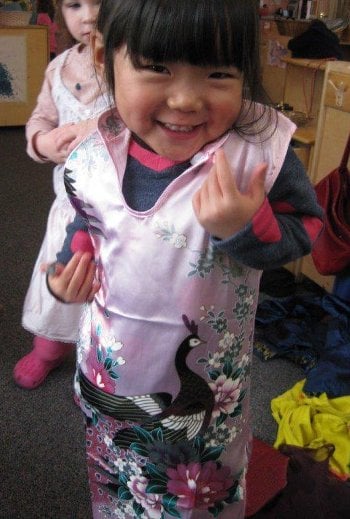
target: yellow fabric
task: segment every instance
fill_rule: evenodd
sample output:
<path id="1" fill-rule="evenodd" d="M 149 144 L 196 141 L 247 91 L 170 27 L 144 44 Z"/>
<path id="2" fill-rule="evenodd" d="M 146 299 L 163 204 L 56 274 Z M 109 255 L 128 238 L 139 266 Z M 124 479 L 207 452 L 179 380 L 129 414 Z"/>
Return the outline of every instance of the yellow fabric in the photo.
<path id="1" fill-rule="evenodd" d="M 296 383 L 290 390 L 271 400 L 272 415 L 278 424 L 278 433 L 274 447 L 278 448 L 281 444 L 286 444 L 311 448 L 317 448 L 327 444 L 334 444 L 335 450 L 330 459 L 330 469 L 342 477 L 350 477 L 350 395 L 331 399 L 324 393 L 317 397 L 308 397 L 302 390 L 305 380 Z"/>

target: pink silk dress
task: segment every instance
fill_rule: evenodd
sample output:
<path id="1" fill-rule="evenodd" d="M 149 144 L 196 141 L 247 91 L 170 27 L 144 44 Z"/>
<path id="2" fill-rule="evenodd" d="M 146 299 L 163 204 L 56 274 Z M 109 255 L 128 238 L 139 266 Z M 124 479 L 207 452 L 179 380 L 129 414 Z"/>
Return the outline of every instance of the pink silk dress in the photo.
<path id="1" fill-rule="evenodd" d="M 261 271 L 239 264 L 213 247 L 210 236 L 198 222 L 192 209 L 192 197 L 202 184 L 211 166 L 215 150 L 223 146 L 233 171 L 246 173 L 236 175 L 239 188 L 244 189 L 255 164 L 267 162 L 266 192 L 270 189 L 281 168 L 294 127 L 283 117 L 269 144 L 251 144 L 232 132 L 209 145 L 192 158 L 190 167 L 170 184 L 150 210 L 139 212 L 128 207 L 121 190 L 131 132 L 121 125 L 114 127 L 108 113 L 100 119 L 99 130 L 77 148 L 66 162 L 66 186 L 72 203 L 88 220 L 95 249 L 101 287 L 92 304 L 86 306 L 82 320 L 78 345 L 78 367 L 76 379 L 76 391 L 87 419 L 86 437 L 90 484 L 94 519 L 113 517 L 123 519 L 140 518 L 243 519 L 245 506 L 245 481 L 251 435 L 249 412 L 250 371 L 255 317 Z"/>

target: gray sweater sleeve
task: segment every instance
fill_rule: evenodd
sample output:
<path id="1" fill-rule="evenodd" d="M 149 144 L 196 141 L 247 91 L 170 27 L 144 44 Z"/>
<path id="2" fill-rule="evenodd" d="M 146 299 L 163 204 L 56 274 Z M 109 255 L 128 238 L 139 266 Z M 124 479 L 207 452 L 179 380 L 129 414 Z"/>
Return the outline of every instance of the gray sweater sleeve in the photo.
<path id="1" fill-rule="evenodd" d="M 314 241 L 322 228 L 322 220 L 323 212 L 317 201 L 315 192 L 307 176 L 304 167 L 290 145 L 285 160 L 280 172 L 272 188 L 268 194 L 262 206 L 247 225 L 233 236 L 223 241 L 212 236 L 212 242 L 216 248 L 228 254 L 238 262 L 255 269 L 264 270 L 277 268 L 310 252 Z"/>

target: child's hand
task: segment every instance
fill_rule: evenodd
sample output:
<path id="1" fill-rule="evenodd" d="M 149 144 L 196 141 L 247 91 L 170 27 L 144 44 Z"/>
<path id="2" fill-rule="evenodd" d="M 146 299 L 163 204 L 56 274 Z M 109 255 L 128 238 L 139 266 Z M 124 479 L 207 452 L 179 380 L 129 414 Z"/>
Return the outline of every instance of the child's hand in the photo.
<path id="1" fill-rule="evenodd" d="M 74 137 L 69 144 L 68 149 L 68 153 L 70 153 L 84 138 L 95 130 L 97 126 L 97 118 L 95 119 L 91 119 L 79 122 L 74 125 L 75 136 Z"/>
<path id="2" fill-rule="evenodd" d="M 89 253 L 76 252 L 66 266 L 59 264 L 55 264 L 55 273 L 48 272 L 48 281 L 49 288 L 54 295 L 60 300 L 67 303 L 78 303 L 91 302 L 94 296 L 101 286 L 95 279 L 96 265 L 92 260 L 93 256 Z"/>
<path id="3" fill-rule="evenodd" d="M 211 235 L 221 239 L 227 239 L 243 228 L 252 218 L 262 204 L 265 198 L 265 189 L 264 184 L 267 166 L 264 164 L 257 166 L 254 171 L 246 192 L 242 193 L 238 190 L 236 182 L 226 158 L 224 151 L 221 149 L 215 153 L 215 162 L 202 186 L 195 194 L 193 198 L 193 208 L 199 222 Z"/>
<path id="4" fill-rule="evenodd" d="M 69 146 L 76 136 L 75 123 L 68 123 L 52 130 L 46 133 L 38 133 L 35 138 L 34 147 L 38 154 L 47 159 L 57 164 L 64 163 L 69 155 Z"/>

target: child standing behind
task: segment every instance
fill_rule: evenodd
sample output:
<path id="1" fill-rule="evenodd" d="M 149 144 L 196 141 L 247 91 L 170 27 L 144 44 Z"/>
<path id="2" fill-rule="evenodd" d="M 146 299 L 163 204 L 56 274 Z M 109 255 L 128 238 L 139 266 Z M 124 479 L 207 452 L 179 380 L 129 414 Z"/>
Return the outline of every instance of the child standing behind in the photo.
<path id="1" fill-rule="evenodd" d="M 56 56 L 57 50 L 56 34 L 58 31 L 58 27 L 55 21 L 55 8 L 52 0 L 37 0 L 36 7 L 36 11 L 37 15 L 36 22 L 37 25 L 44 25 L 48 26 L 49 35 L 49 39 L 50 61 Z"/>
<path id="2" fill-rule="evenodd" d="M 48 284 L 53 293 L 66 302 L 92 301 L 85 309 L 80 332 L 76 388 L 87 423 L 87 452 L 94 519 L 109 517 L 124 518 L 243 519 L 245 507 L 245 482 L 251 433 L 249 410 L 250 378 L 255 315 L 262 269 L 277 267 L 308 253 L 322 225 L 322 212 L 305 172 L 289 144 L 296 126 L 282 115 L 257 102 L 259 81 L 258 28 L 257 0 L 102 0 L 97 26 L 103 41 L 96 35 L 93 41 L 96 62 L 103 69 L 119 112 L 107 111 L 99 120 L 98 130 L 77 147 L 66 162 L 65 179 L 67 192 L 78 214 L 76 220 L 87 221 L 97 264 L 91 262 L 92 254 L 77 252 L 65 267 L 57 263 L 48 270 Z"/>
<path id="3" fill-rule="evenodd" d="M 78 43 L 55 58 L 48 66 L 36 106 L 26 126 L 27 152 L 35 160 L 39 162 L 51 161 L 57 164 L 54 170 L 53 183 L 56 196 L 49 213 L 46 232 L 35 266 L 24 304 L 22 323 L 26 329 L 34 334 L 33 349 L 17 363 L 14 369 L 14 380 L 21 387 L 31 389 L 38 387 L 45 379 L 50 371 L 60 365 L 73 348 L 78 336 L 78 325 L 81 312 L 80 306 L 69 307 L 54 300 L 47 290 L 44 274 L 39 266 L 55 259 L 57 250 L 61 248 L 65 236 L 64 229 L 73 219 L 74 212 L 67 198 L 63 180 L 63 164 L 70 151 L 89 133 L 96 127 L 96 116 L 107 108 L 107 98 L 101 91 L 101 85 L 97 79 L 91 54 L 90 37 L 94 29 L 100 2 L 95 0 L 58 0 L 56 9 L 61 10 L 64 23 L 70 34 Z"/>

